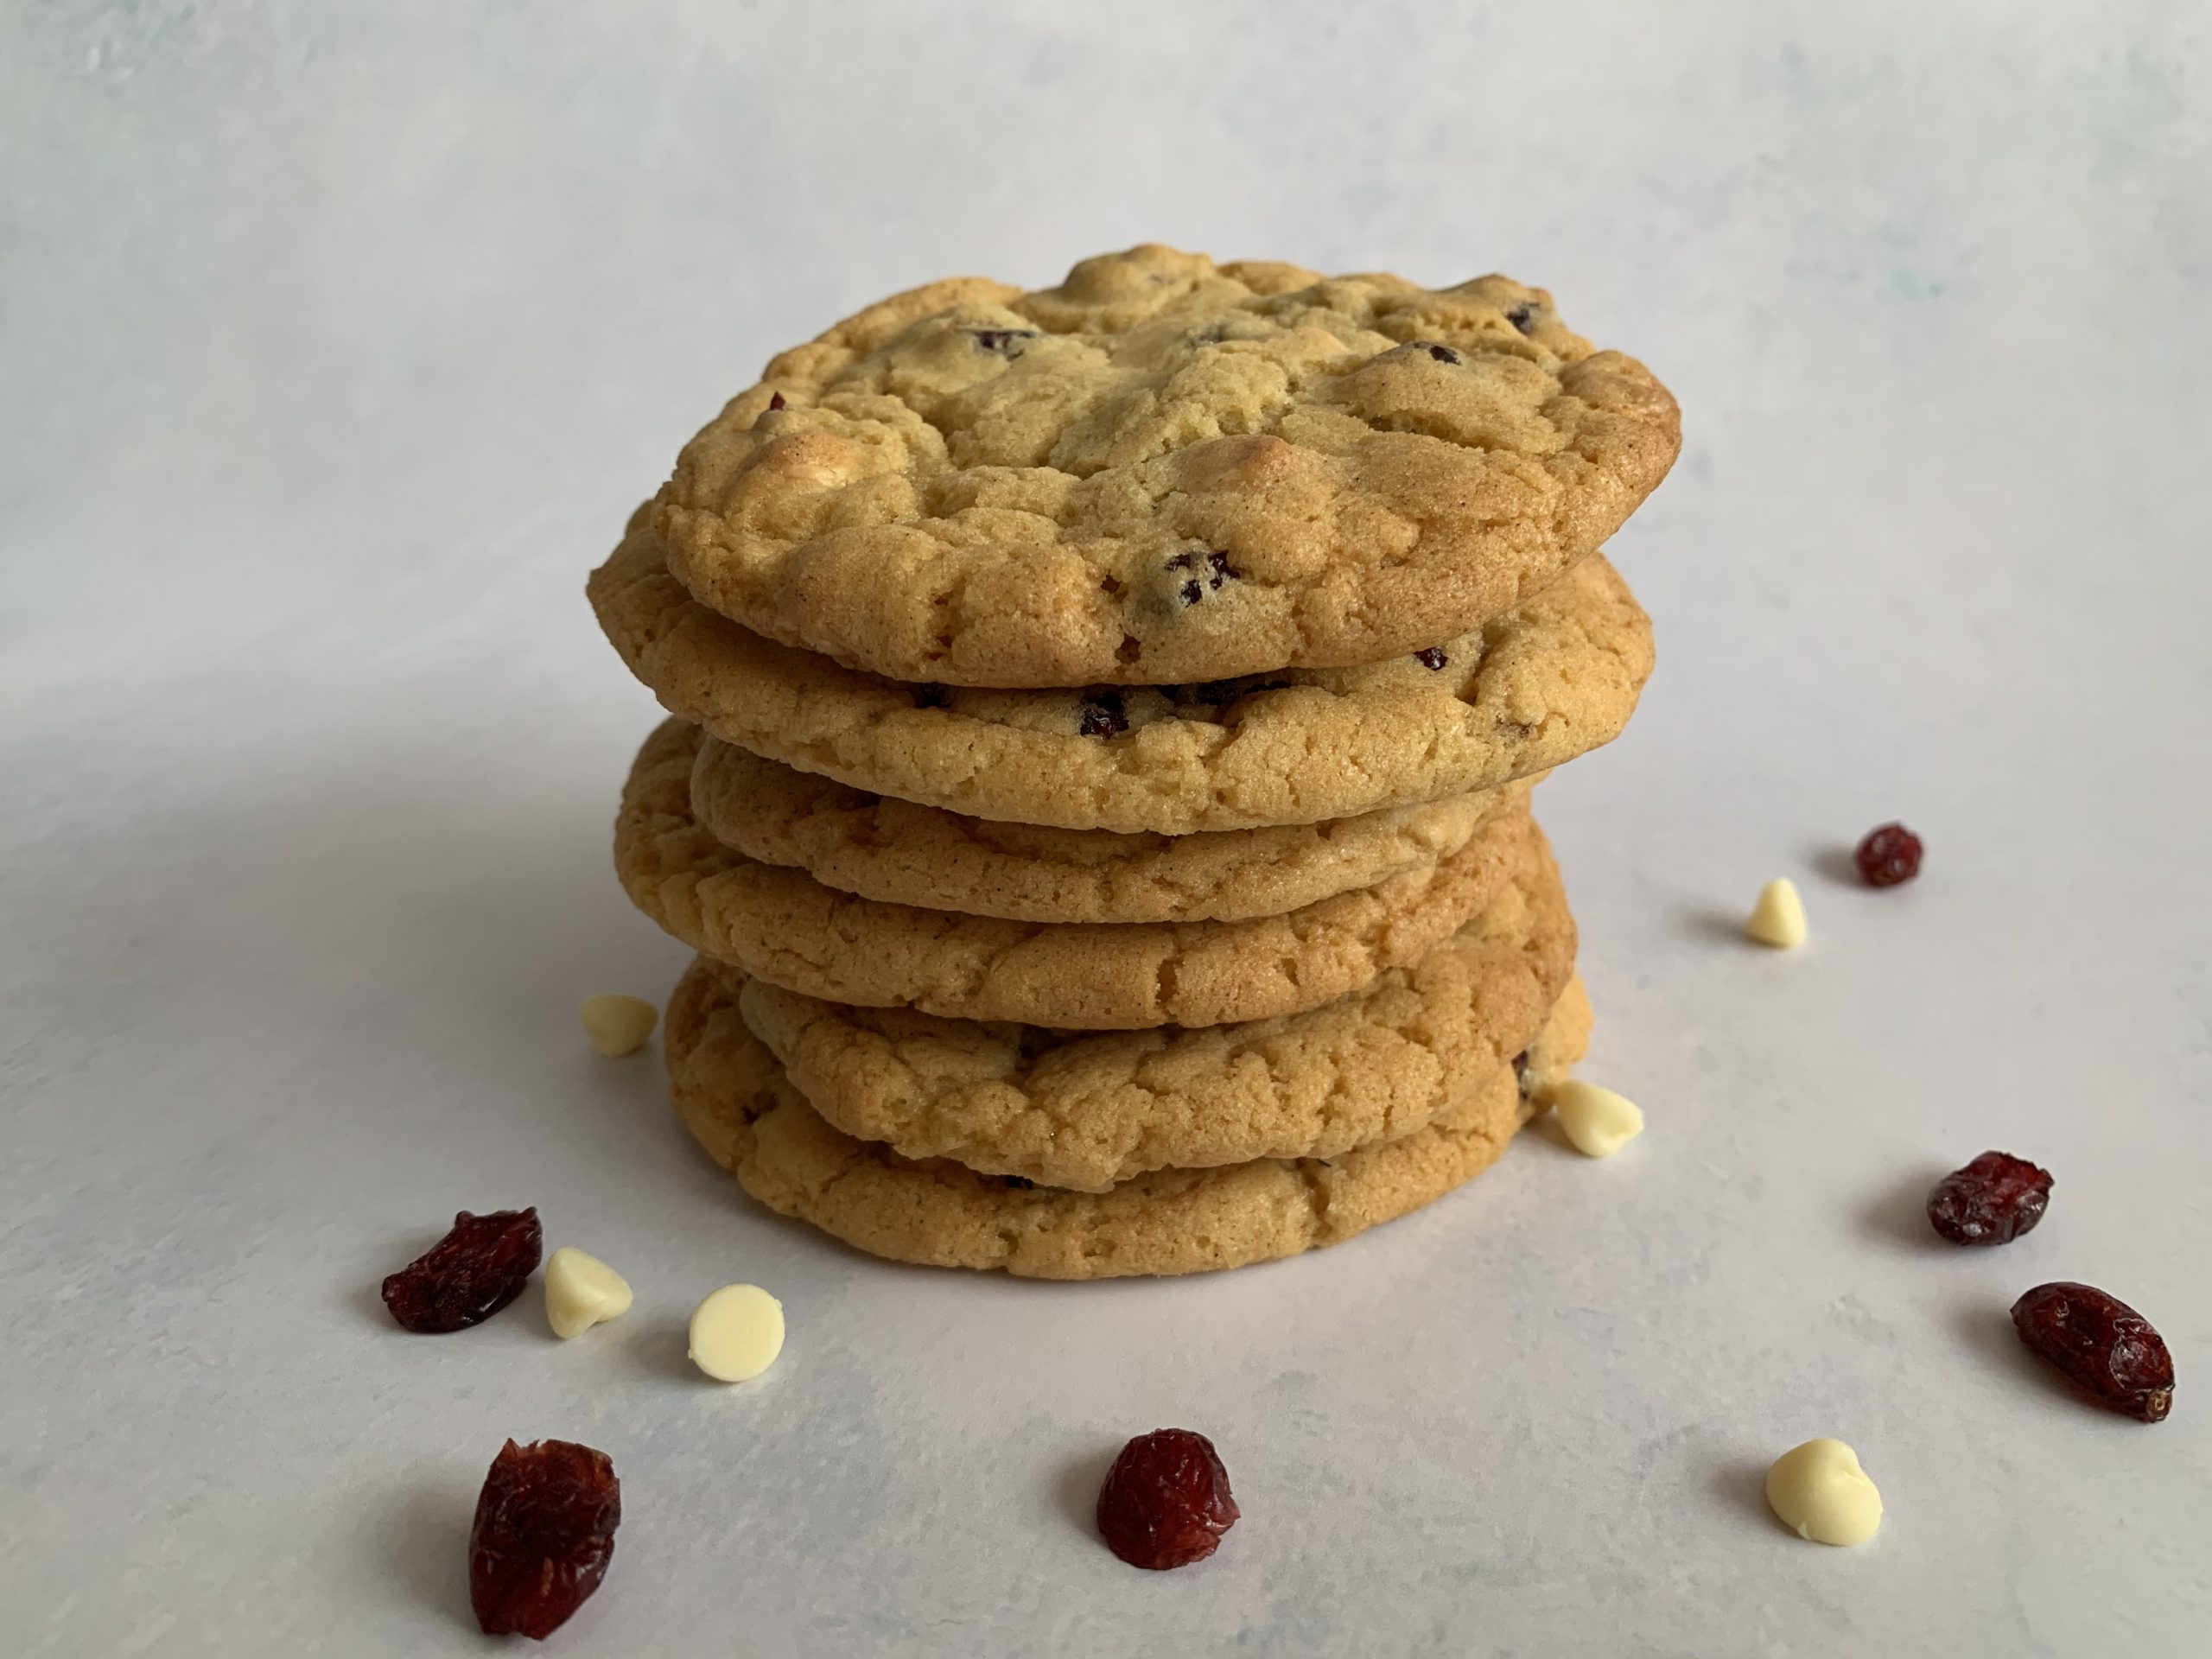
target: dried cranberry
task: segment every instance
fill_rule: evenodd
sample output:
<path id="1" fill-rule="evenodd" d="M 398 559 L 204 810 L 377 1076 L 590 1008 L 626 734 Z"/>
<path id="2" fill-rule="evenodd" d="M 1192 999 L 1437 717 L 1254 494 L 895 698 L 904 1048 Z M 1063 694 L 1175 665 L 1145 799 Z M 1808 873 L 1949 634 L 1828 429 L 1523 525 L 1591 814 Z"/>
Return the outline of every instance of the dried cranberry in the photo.
<path id="1" fill-rule="evenodd" d="M 787 406 L 785 399 L 779 391 L 774 391 L 766 408 L 772 412 L 784 410 Z"/>
<path id="2" fill-rule="evenodd" d="M 1910 880 L 1919 872 L 1923 852 L 1923 842 L 1899 823 L 1891 823 L 1876 828 L 1861 841 L 1855 852 L 1856 865 L 1864 880 L 1873 887 L 1889 887 Z"/>
<path id="3" fill-rule="evenodd" d="M 2003 1244 L 2033 1229 L 2044 1214 L 2052 1182 L 2051 1175 L 2031 1162 L 1992 1149 L 1938 1182 L 1929 1192 L 1926 1207 L 1930 1224 L 1943 1238 L 1962 1245 Z"/>
<path id="4" fill-rule="evenodd" d="M 1533 333 L 1533 305 L 1526 302 L 1517 302 L 1504 313 L 1506 321 L 1518 331 L 1525 335 Z"/>
<path id="5" fill-rule="evenodd" d="M 1109 690 L 1084 697 L 1079 709 L 1078 724 L 1080 734 L 1095 737 L 1109 737 L 1126 732 L 1128 725 L 1122 695 Z"/>
<path id="6" fill-rule="evenodd" d="M 1102 1536 L 1116 1554 L 1132 1566 L 1154 1570 L 1170 1569 L 1195 1562 L 1213 1554 L 1221 1535 L 1240 1517 L 1224 1467 L 1209 1440 L 1190 1430 L 1162 1429 L 1130 1440 L 1117 1457 L 1100 1491 L 1096 1518 Z"/>
<path id="7" fill-rule="evenodd" d="M 509 1439 L 491 1466 L 480 1495 L 470 1536 L 469 1577 L 472 1605 L 483 1632 L 494 1635 L 518 1633 L 542 1640 L 565 1622 L 598 1587 L 607 1568 L 620 1516 L 620 1486 L 608 1457 L 594 1448 L 556 1440 L 522 1446 Z"/>
<path id="8" fill-rule="evenodd" d="M 1414 659 L 1431 671 L 1440 671 L 1448 664 L 1449 658 L 1445 650 L 1441 646 L 1422 649 L 1413 653 Z"/>
<path id="9" fill-rule="evenodd" d="M 446 1333 L 480 1324 L 513 1301 L 541 1262 L 542 1231 L 535 1208 L 478 1216 L 463 1211 L 456 1216 L 453 1229 L 430 1250 L 382 1282 L 382 1297 L 395 1319 L 404 1328 L 420 1333 Z"/>
<path id="10" fill-rule="evenodd" d="M 1463 361 L 1460 354 L 1452 347 L 1440 343 L 1428 341 L 1414 341 L 1413 344 L 1427 351 L 1431 357 L 1438 361 L 1457 365 Z"/>
<path id="11" fill-rule="evenodd" d="M 982 349 L 1011 359 L 1019 357 L 1026 347 L 1026 342 L 1037 337 L 1037 331 L 1014 328 L 970 328 L 964 330 Z"/>
<path id="12" fill-rule="evenodd" d="M 1196 605 L 1207 591 L 1217 591 L 1235 576 L 1227 552 L 1217 550 L 1189 550 L 1166 560 L 1167 570 L 1196 572 L 1178 588 L 1178 596 L 1185 605 Z"/>
<path id="13" fill-rule="evenodd" d="M 2061 1281 L 2039 1286 L 2023 1294 L 2012 1308 L 2012 1317 L 2023 1342 L 2102 1407 L 2152 1423 L 2163 1421 L 2170 1412 L 2175 1378 L 2172 1359 L 2162 1338 L 2146 1319 L 2109 1294 L 2083 1284 Z"/>

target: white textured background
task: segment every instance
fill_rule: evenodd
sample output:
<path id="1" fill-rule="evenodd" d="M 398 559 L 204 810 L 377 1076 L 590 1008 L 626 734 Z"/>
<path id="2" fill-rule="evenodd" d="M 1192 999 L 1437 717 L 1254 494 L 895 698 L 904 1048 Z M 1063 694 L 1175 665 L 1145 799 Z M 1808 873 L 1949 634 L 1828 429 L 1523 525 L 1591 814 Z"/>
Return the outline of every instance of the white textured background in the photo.
<path id="1" fill-rule="evenodd" d="M 2212 63 L 2201 3 L 1030 4 L 13 3 L 0 7 L 0 1649 L 39 1656 L 472 1654 L 462 1552 L 473 1491 L 503 1436 L 583 1438 L 613 1452 L 628 1511 L 607 1586 L 556 1642 L 568 1653 L 2090 1656 L 2200 1651 L 2212 1622 L 2212 1333 L 2207 837 L 2212 442 Z M 621 901 L 605 852 L 615 784 L 651 709 L 592 628 L 580 581 L 687 435 L 775 349 L 888 289 L 959 270 L 1047 283 L 1081 254 L 1150 239 L 1449 282 L 1495 267 L 1553 287 L 1576 327 L 1644 356 L 1681 394 L 1690 435 L 1676 474 L 1615 548 L 1659 622 L 1662 666 L 1630 737 L 1546 790 L 1602 1018 L 1591 1070 L 1642 1100 L 1651 1132 L 1618 1160 L 1588 1165 L 1537 1134 L 1466 1194 L 1335 1253 L 1207 1281 L 1058 1288 L 889 1268 L 750 1211 L 665 1114 L 656 1062 L 598 1063 L 573 1024 L 584 992 L 665 989 L 680 957 Z M 461 1208 L 525 1203 L 638 1284 L 632 1315 L 567 1347 L 543 1335 L 534 1300 L 473 1334 L 413 1339 L 388 1325 L 374 1287 Z M 1082 1521 L 1105 1455 L 1128 1433 L 1172 1421 L 1221 1444 L 1246 1514 L 1212 1563 L 1161 1578 L 1122 1568 Z M 2004 1309 L 2050 1277 L 2105 1283 L 2162 1324 L 2182 1376 L 2175 1417 L 2149 1429 L 2077 1406 L 2017 1350 Z M 1850 1554 L 1800 1544 L 1760 1504 L 1764 1461 L 1817 1433 L 1854 1440 L 1891 1505 L 1878 1541 Z M 2057 1172 L 2051 1217 L 2021 1244 L 1968 1256 L 1924 1236 L 1916 1200 L 1933 1174 L 1993 1144 Z M 699 1293 L 736 1277 L 784 1295 L 793 1338 L 769 1379 L 723 1392 L 686 1371 L 680 1322 Z M 1839 849 L 1892 815 L 1928 836 L 1923 880 L 1885 895 L 1836 879 Z M 1755 952 L 1731 931 L 1760 880 L 1787 871 L 1805 888 L 1816 937 L 1796 958 Z"/>

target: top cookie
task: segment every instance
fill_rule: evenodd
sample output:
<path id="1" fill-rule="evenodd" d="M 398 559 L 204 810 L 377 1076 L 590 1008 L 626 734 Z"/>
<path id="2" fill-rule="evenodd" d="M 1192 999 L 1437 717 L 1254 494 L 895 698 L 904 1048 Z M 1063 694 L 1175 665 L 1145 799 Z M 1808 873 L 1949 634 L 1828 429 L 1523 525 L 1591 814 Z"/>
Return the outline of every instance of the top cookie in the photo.
<path id="1" fill-rule="evenodd" d="M 1147 245 L 1080 263 L 1059 288 L 1027 292 L 976 277 L 944 281 L 884 300 L 781 356 L 686 446 L 655 512 L 671 571 L 698 600 L 760 633 L 899 679 L 996 688 L 1168 683 L 1382 660 L 1471 630 L 1547 585 L 1609 537 L 1662 478 L 1680 449 L 1679 412 L 1666 389 L 1634 359 L 1594 348 L 1561 323 L 1547 293 L 1493 275 L 1434 291 L 1387 274 L 1327 278 L 1288 264 L 1231 263 Z"/>

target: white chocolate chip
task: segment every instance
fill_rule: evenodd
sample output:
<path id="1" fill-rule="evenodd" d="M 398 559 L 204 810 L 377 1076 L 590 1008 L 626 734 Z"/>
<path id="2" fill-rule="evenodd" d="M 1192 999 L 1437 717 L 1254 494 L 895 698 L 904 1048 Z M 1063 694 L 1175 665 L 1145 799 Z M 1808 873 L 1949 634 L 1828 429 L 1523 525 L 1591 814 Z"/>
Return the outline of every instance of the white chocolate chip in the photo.
<path id="1" fill-rule="evenodd" d="M 610 1058 L 629 1055 L 642 1047 L 657 1022 L 658 1012 L 653 1004 L 636 997 L 616 994 L 601 994 L 586 998 L 579 1007 L 579 1017 L 597 1052 Z"/>
<path id="2" fill-rule="evenodd" d="M 1879 1526 L 1884 1507 L 1878 1490 L 1864 1471 L 1852 1446 L 1840 1440 L 1824 1438 L 1810 1440 L 1782 1455 L 1770 1467 L 1764 1484 L 1769 1503 L 1777 1516 L 1806 1540 L 1836 1546 L 1855 1546 L 1872 1537 Z"/>
<path id="3" fill-rule="evenodd" d="M 595 1257 L 572 1247 L 556 1249 L 545 1263 L 543 1277 L 547 1318 L 554 1334 L 565 1340 L 575 1337 L 597 1324 L 620 1316 L 632 1306 L 632 1289 L 622 1276 Z"/>
<path id="4" fill-rule="evenodd" d="M 1643 1116 L 1634 1103 L 1615 1091 L 1584 1081 L 1570 1079 L 1552 1090 L 1551 1102 L 1560 1128 L 1577 1150 L 1592 1158 L 1610 1157 L 1643 1130 Z"/>
<path id="5" fill-rule="evenodd" d="M 690 1324 L 690 1357 L 708 1376 L 731 1383 L 757 1377 L 774 1363 L 785 1342 L 785 1326 L 781 1304 L 772 1294 L 756 1286 L 734 1283 L 714 1291 L 697 1306 Z"/>
<path id="6" fill-rule="evenodd" d="M 1766 883 L 1744 929 L 1751 940 L 1779 949 L 1793 949 L 1804 944 L 1808 933 L 1802 902 L 1793 882 L 1787 878 L 1778 878 Z"/>

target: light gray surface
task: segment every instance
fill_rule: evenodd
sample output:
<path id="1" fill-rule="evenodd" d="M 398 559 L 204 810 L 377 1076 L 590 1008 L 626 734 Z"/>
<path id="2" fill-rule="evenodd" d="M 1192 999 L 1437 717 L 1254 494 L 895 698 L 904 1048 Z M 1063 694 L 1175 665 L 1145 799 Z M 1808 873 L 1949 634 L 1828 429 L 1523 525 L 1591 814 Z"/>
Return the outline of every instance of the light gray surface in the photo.
<path id="1" fill-rule="evenodd" d="M 0 29 L 0 1646 L 35 1655 L 475 1653 L 461 1565 L 473 1490 L 503 1436 L 583 1438 L 613 1454 L 628 1510 L 607 1586 L 556 1642 L 568 1653 L 2074 1655 L 2192 1651 L 2212 1620 L 2206 809 L 2212 232 L 2204 14 L 2196 5 L 13 5 Z M 657 1063 L 591 1058 L 573 1008 L 591 990 L 664 991 L 680 956 L 625 906 L 607 866 L 613 792 L 651 707 L 594 633 L 580 580 L 687 435 L 776 347 L 892 287 L 963 269 L 1046 282 L 1078 255 L 1144 238 L 1449 281 L 1497 267 L 1552 286 L 1579 327 L 1647 358 L 1689 410 L 1683 461 L 1616 550 L 1659 622 L 1662 667 L 1630 735 L 1548 786 L 1541 804 L 1577 899 L 1601 1027 L 1588 1072 L 1641 1100 L 1649 1134 L 1603 1166 L 1534 1135 L 1465 1194 L 1338 1252 L 1198 1281 L 1058 1288 L 889 1268 L 751 1211 L 667 1116 Z M 385 1321 L 374 1287 L 459 1209 L 524 1202 L 636 1283 L 628 1319 L 561 1347 L 531 1300 L 474 1334 L 413 1339 Z M 1112 1446 L 1164 1422 L 1216 1437 L 1246 1513 L 1211 1564 L 1159 1578 L 1120 1567 L 1081 1519 Z M 2016 1350 L 2004 1309 L 2046 1277 L 2107 1284 L 2164 1325 L 2183 1378 L 2174 1419 L 2148 1429 L 2076 1406 Z M 1800 1544 L 1763 1511 L 1758 1470 L 1816 1433 L 1855 1442 L 1890 1504 L 1879 1539 L 1850 1554 Z M 2057 1172 L 2050 1219 L 2015 1248 L 1967 1256 L 1923 1236 L 1916 1199 L 1933 1173 L 1996 1144 Z M 785 1299 L 791 1342 L 767 1380 L 725 1392 L 686 1371 L 680 1323 L 696 1296 L 737 1277 Z M 1836 879 L 1839 849 L 1896 814 L 1929 836 L 1923 880 L 1885 896 Z M 1785 872 L 1805 889 L 1815 940 L 1785 958 L 1732 934 L 1760 881 Z"/>

